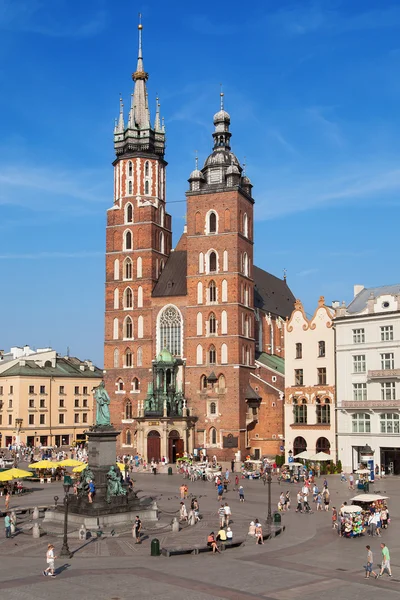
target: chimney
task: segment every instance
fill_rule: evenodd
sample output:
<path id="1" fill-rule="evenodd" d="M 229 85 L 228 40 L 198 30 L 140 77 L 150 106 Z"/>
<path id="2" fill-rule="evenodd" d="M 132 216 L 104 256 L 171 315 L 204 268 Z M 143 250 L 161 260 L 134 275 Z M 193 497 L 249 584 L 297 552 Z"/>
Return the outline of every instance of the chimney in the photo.
<path id="1" fill-rule="evenodd" d="M 355 284 L 354 287 L 354 297 L 356 297 L 364 288 L 365 287 L 361 284 Z"/>

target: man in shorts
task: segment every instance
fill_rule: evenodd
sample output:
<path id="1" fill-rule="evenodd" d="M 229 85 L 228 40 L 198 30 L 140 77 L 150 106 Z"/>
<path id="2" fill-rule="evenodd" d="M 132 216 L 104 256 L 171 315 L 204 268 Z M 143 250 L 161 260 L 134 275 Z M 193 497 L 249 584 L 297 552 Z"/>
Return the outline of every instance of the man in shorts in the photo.
<path id="1" fill-rule="evenodd" d="M 373 554 L 369 545 L 366 546 L 367 552 L 367 560 L 365 570 L 365 578 L 370 578 L 370 575 L 374 575 L 375 579 L 379 576 L 372 570 L 373 564 Z"/>
<path id="2" fill-rule="evenodd" d="M 382 577 L 385 570 L 386 569 L 390 578 L 392 576 L 390 564 L 390 555 L 388 547 L 383 543 L 380 544 L 382 551 L 382 559 L 381 570 L 378 577 Z"/>
<path id="3" fill-rule="evenodd" d="M 46 557 L 47 567 L 43 572 L 43 575 L 46 576 L 56 577 L 55 572 L 55 559 L 57 558 L 54 554 L 54 547 L 52 544 L 48 544 L 48 548 L 46 553 Z"/>

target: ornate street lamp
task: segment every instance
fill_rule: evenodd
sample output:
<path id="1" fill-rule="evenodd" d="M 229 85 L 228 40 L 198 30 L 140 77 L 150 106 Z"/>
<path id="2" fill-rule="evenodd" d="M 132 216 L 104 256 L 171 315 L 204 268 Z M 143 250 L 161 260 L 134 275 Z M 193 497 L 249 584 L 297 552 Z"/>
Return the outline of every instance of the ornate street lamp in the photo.
<path id="1" fill-rule="evenodd" d="M 69 498 L 69 491 L 72 484 L 72 480 L 69 475 L 65 475 L 64 478 L 63 488 L 65 493 L 63 502 L 64 504 L 64 528 L 63 545 L 59 556 L 64 556 L 72 558 L 73 554 L 70 552 L 68 544 L 68 534 L 67 530 L 68 526 L 68 520 Z"/>
<path id="2" fill-rule="evenodd" d="M 271 504 L 271 486 L 272 480 L 271 465 L 267 463 L 266 468 L 267 473 L 268 495 L 268 511 L 267 516 L 266 523 L 270 529 L 273 521 L 272 517 Z"/>

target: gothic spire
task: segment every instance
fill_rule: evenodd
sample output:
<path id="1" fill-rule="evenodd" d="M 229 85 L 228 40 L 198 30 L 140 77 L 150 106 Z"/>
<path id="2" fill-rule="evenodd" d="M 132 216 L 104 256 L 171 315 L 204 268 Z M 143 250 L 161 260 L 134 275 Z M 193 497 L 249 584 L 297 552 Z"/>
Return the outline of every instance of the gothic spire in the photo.
<path id="1" fill-rule="evenodd" d="M 132 78 L 135 83 L 134 86 L 134 99 L 133 103 L 135 108 L 135 122 L 138 129 L 148 129 L 150 126 L 150 117 L 147 99 L 146 81 L 148 80 L 148 74 L 144 70 L 142 50 L 142 31 L 143 27 L 140 21 L 138 26 L 139 34 L 139 42 L 137 68 L 136 71 L 132 74 Z"/>
<path id="2" fill-rule="evenodd" d="M 160 104 L 158 96 L 157 95 L 156 102 L 156 114 L 155 118 L 154 129 L 156 132 L 160 132 L 161 131 L 160 114 Z"/>

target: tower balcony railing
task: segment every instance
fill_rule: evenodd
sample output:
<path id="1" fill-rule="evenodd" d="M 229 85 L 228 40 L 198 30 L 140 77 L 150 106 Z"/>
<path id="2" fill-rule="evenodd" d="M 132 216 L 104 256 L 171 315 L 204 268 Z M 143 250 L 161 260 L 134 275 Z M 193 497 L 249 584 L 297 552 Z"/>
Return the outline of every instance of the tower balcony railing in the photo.
<path id="1" fill-rule="evenodd" d="M 386 380 L 390 379 L 395 380 L 400 380 L 400 369 L 382 369 L 378 370 L 368 370 L 367 377 L 368 381 L 379 380 Z"/>

